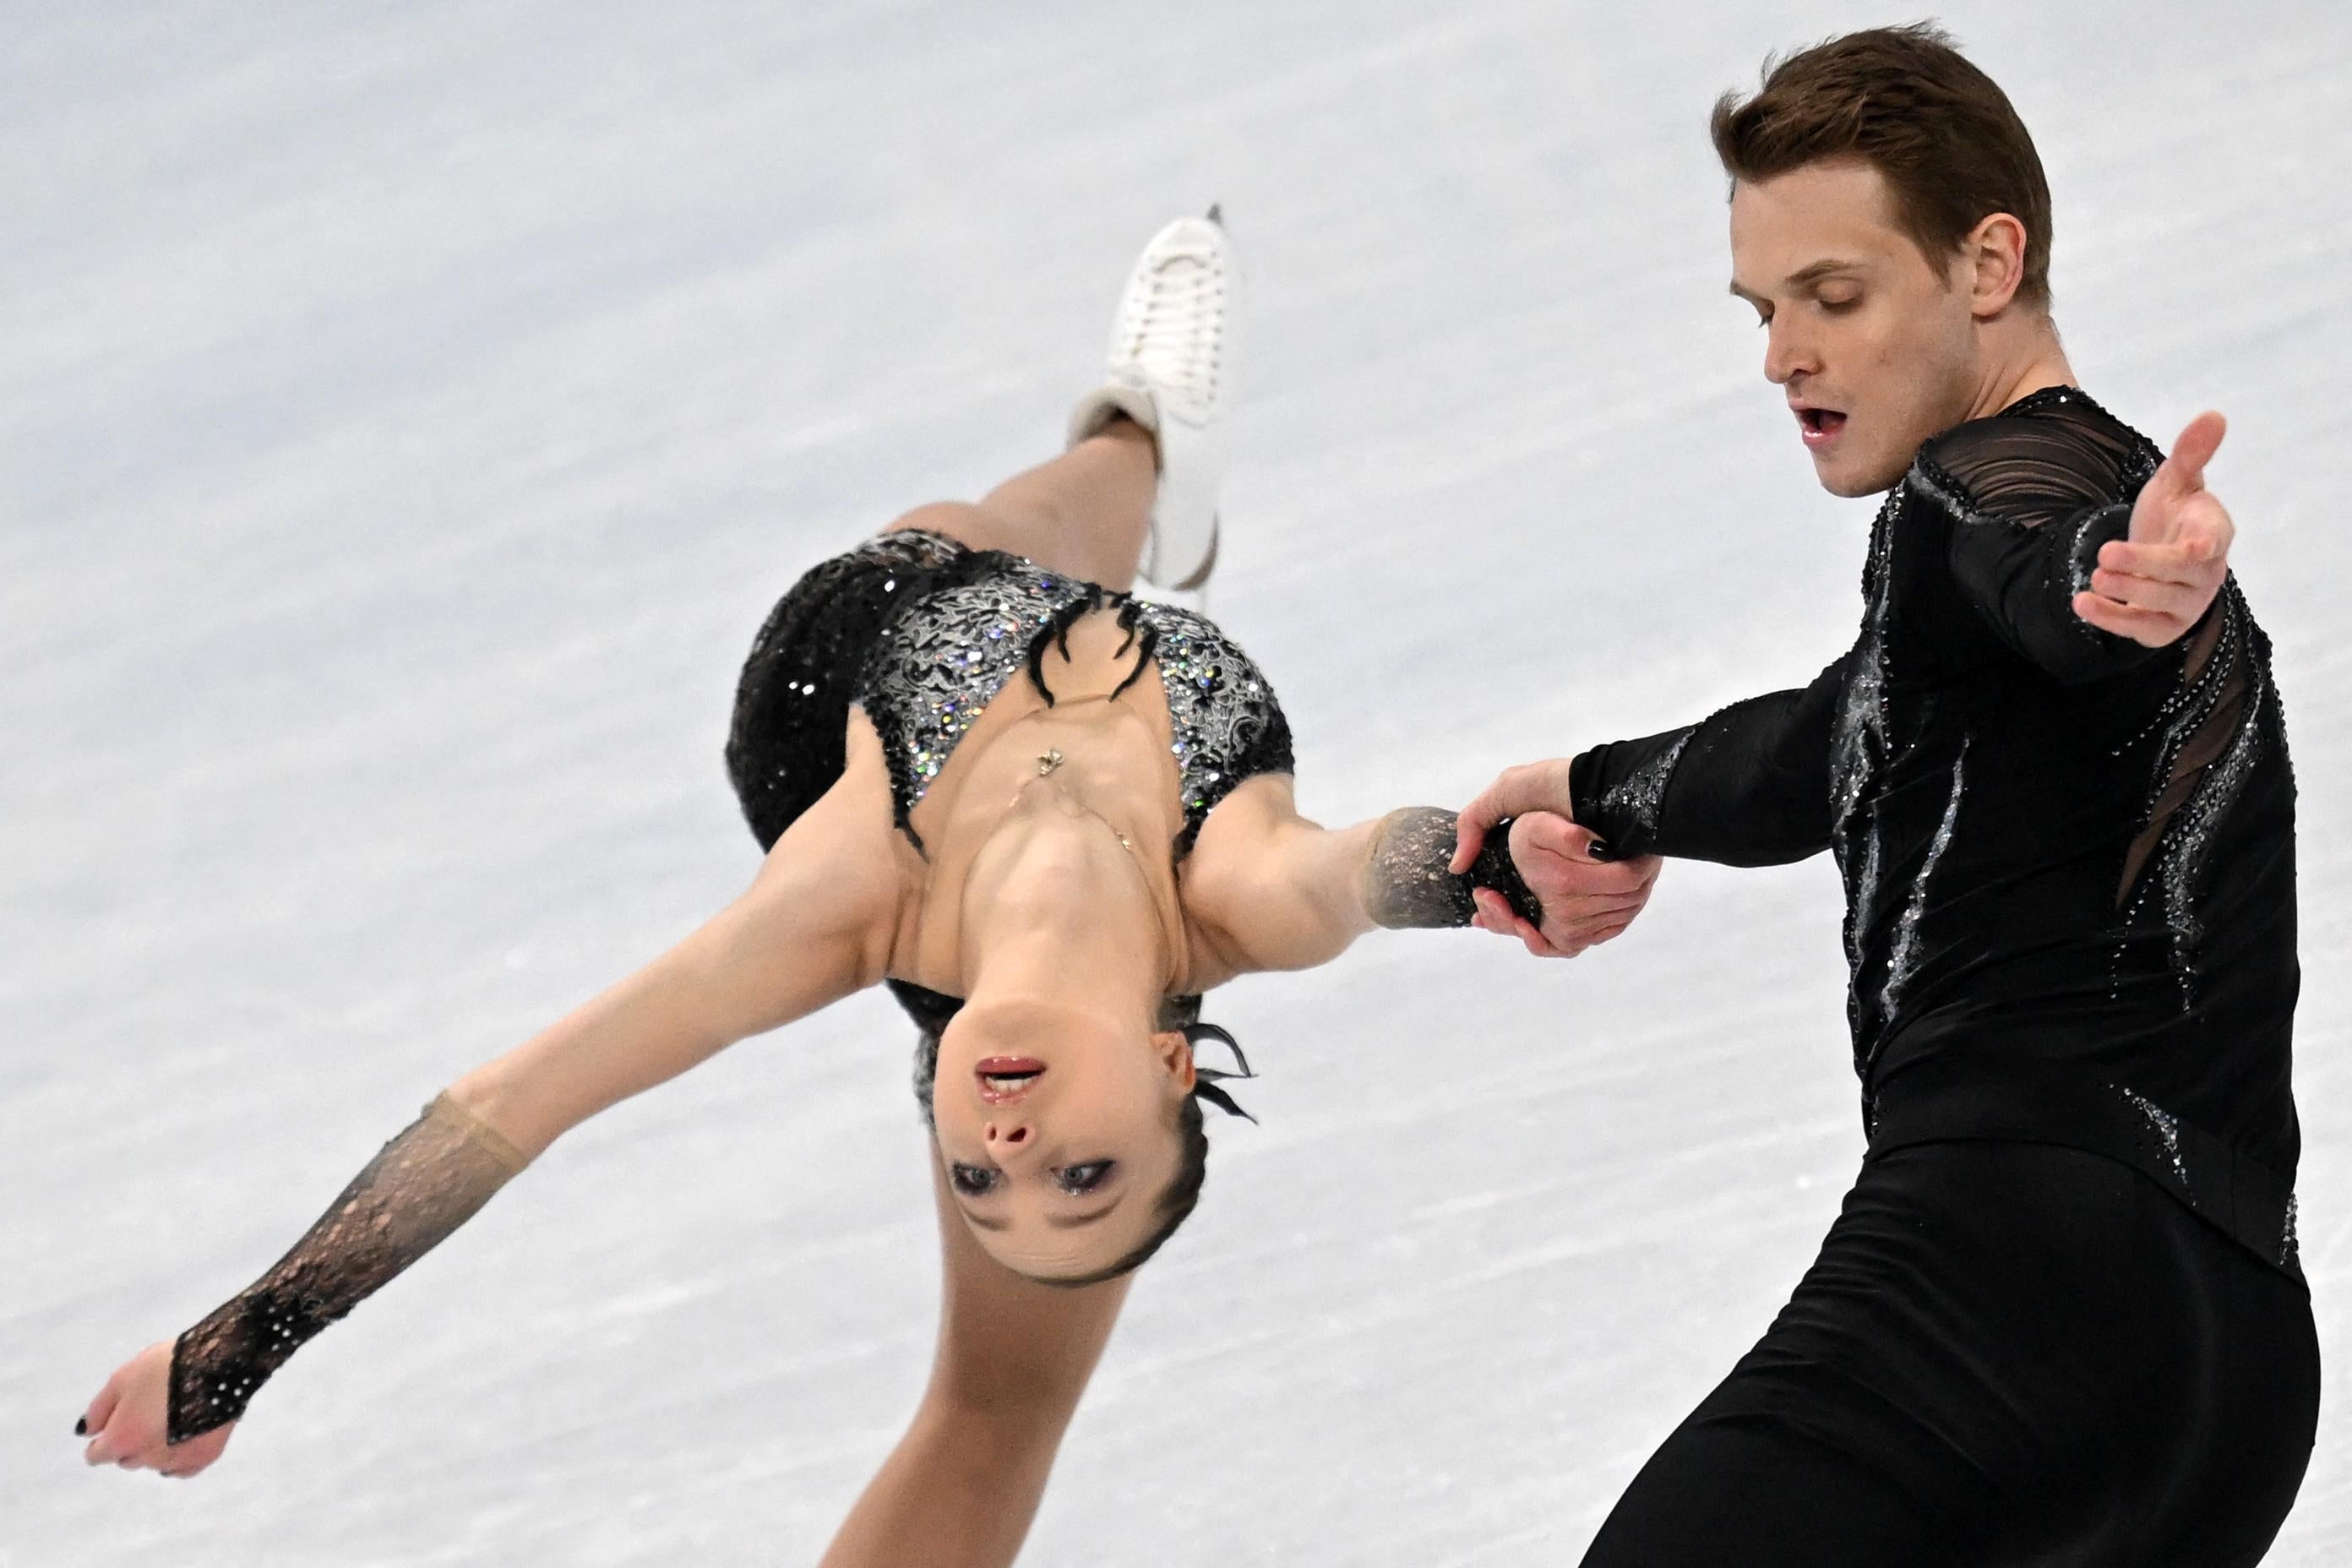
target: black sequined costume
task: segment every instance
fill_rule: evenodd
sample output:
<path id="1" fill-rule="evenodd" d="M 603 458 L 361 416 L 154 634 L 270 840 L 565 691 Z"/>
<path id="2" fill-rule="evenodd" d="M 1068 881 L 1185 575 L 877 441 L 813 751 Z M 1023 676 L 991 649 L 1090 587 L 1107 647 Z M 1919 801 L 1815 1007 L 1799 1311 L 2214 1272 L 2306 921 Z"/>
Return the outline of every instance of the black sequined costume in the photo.
<path id="1" fill-rule="evenodd" d="M 848 707 L 862 705 L 884 743 L 898 826 L 920 847 L 908 818 L 965 733 L 1013 674 L 1024 668 L 1040 696 L 1054 700 L 1042 669 L 1045 652 L 1085 614 L 1113 607 L 1136 659 L 1121 690 L 1157 663 L 1171 721 L 1186 817 L 1172 849 L 1182 859 L 1209 813 L 1239 783 L 1261 773 L 1293 770 L 1291 730 L 1268 681 L 1212 621 L 1191 611 L 1110 592 L 1000 551 L 974 550 L 939 534 L 907 530 L 880 536 L 810 571 L 784 595 L 762 626 L 742 672 L 727 752 L 729 770 L 752 830 L 765 849 L 841 775 Z"/>
<path id="2" fill-rule="evenodd" d="M 2307 1456 L 2317 1378 L 2290 1195 L 2300 1142 L 2288 1074 L 2296 963 L 2293 777 L 2266 641 L 2233 580 L 2189 637 L 2155 650 L 2092 628 L 2071 605 L 2161 454 L 2077 390 L 2045 391 L 1928 441 L 1876 518 L 1857 643 L 1809 686 L 1738 703 L 1697 724 L 1583 752 L 1571 767 L 1575 815 L 1613 849 L 1763 866 L 1832 852 L 1845 880 L 1851 1033 L 1871 1152 L 1846 1211 L 1780 1323 L 1654 1459 L 1594 1549 L 1593 1563 L 1700 1562 L 1708 1531 L 1798 1471 L 1896 1478 L 1902 1516 L 1852 1561 L 2007 1562 L 2031 1540 L 2041 1562 L 2252 1562 L 2283 1518 Z M 2147 1351 L 2094 1426 L 2146 1423 L 2172 1402 L 2155 1455 L 2126 1462 L 2125 1434 L 2075 1444 L 2112 1471 L 2044 1464 L 2083 1424 L 2032 1391 L 2077 1386 L 2085 1350 L 2067 1336 L 2097 1321 L 2111 1342 Z M 2118 1163 L 2178 1207 L 2168 1217 L 2098 1173 Z M 1774 1426 L 1805 1430 L 1809 1458 L 1775 1471 Z M 2092 1508 L 2115 1508 L 2116 1533 L 2065 1534 Z M 1849 1561 L 1804 1536 L 1777 1561 Z M 1816 1514 L 1870 1518 L 1824 1482 Z M 1903 1531 L 1934 1516 L 1936 1546 L 1912 1556 Z M 2235 1382 L 2263 1395 L 2178 1405 Z M 2179 1500 L 2194 1497 L 2207 1533 L 2186 1532 Z M 1923 1260 L 1921 1238 L 1941 1236 L 1953 1257 Z M 2031 1208 L 2000 1215 L 1999 1202 L 2039 1192 Z"/>

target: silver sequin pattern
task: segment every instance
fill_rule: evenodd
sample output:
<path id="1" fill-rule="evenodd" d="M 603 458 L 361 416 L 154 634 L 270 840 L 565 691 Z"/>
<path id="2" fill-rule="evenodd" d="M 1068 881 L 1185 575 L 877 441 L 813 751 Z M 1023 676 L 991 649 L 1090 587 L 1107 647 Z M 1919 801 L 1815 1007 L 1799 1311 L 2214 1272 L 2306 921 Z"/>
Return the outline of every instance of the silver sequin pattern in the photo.
<path id="1" fill-rule="evenodd" d="M 1600 804 L 1609 821 L 1629 816 L 1644 840 L 1655 835 L 1665 793 L 1678 764 L 1696 729 L 1683 733 L 1674 742 L 1629 774 L 1605 795 Z"/>
<path id="2" fill-rule="evenodd" d="M 925 796 L 961 739 L 1026 658 L 1034 639 L 1045 633 L 1056 615 L 1096 592 L 1088 584 L 1045 572 L 1025 561 L 1009 558 L 1006 567 L 974 583 L 940 589 L 900 612 L 880 636 L 863 682 L 864 703 L 889 749 L 901 816 Z"/>
<path id="3" fill-rule="evenodd" d="M 2185 1190 L 2189 1187 L 2189 1174 L 2180 1149 L 2179 1124 L 2177 1118 L 2143 1095 L 2124 1087 L 2118 1091 L 2143 1117 L 2162 1148 L 2171 1172 Z"/>
<path id="4" fill-rule="evenodd" d="M 1881 999 L 1882 1016 L 1892 1020 L 1916 961 L 1919 928 L 1925 914 L 1931 879 L 1954 837 L 1966 787 L 1965 774 L 1969 742 L 1964 738 L 1951 772 L 1951 782 L 1947 805 L 1897 925 Z"/>
<path id="5" fill-rule="evenodd" d="M 1000 567 L 973 582 L 936 591 L 902 609 L 877 643 L 862 682 L 863 701 L 886 742 L 901 822 L 928 792 L 969 728 L 1059 623 L 1097 605 L 1117 608 L 1137 637 L 1137 656 L 1156 662 L 1166 700 L 1186 822 L 1176 849 L 1185 851 L 1209 812 L 1242 780 L 1259 773 L 1292 770 L 1290 731 L 1272 689 L 1255 663 L 1209 618 L 1181 607 L 1127 598 L 1007 555 Z"/>

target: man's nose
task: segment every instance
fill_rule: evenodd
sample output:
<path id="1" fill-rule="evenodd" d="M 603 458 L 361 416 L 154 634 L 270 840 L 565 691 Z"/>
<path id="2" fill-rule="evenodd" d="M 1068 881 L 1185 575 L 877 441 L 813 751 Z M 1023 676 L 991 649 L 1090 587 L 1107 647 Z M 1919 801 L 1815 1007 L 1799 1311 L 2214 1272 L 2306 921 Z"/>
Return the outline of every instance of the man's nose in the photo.
<path id="1" fill-rule="evenodd" d="M 1813 347 L 1802 338 L 1794 327 L 1782 325 L 1786 312 L 1780 312 L 1767 325 L 1768 339 L 1764 372 L 1769 381 L 1784 386 L 1798 374 L 1815 373 L 1819 368 Z"/>

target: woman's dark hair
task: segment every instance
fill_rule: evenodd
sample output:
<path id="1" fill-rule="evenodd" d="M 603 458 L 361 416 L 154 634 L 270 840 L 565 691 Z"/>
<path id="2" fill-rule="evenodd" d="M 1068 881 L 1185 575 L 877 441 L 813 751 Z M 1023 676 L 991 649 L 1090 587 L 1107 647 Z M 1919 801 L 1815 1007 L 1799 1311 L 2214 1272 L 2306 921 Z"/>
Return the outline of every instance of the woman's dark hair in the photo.
<path id="1" fill-rule="evenodd" d="M 1235 1071 L 1195 1067 L 1195 1083 L 1175 1110 L 1175 1128 L 1180 1142 L 1178 1167 L 1159 1199 L 1159 1224 L 1136 1247 L 1102 1268 L 1066 1278 L 1034 1276 L 1041 1283 L 1074 1289 L 1128 1275 L 1150 1258 L 1194 1211 L 1205 1179 L 1208 1145 L 1202 1106 L 1204 1100 L 1231 1114 L 1255 1121 L 1223 1086 L 1227 1081 L 1255 1077 L 1235 1039 L 1221 1026 L 1199 1022 L 1200 996 L 1170 997 L 1162 1004 L 1160 1028 L 1181 1031 L 1194 1049 L 1208 1040 L 1224 1045 L 1235 1060 Z M 932 1100 L 940 1037 L 946 1017 L 919 1011 L 916 1000 L 902 994 L 900 1000 L 923 1027 L 916 1050 L 913 1086 L 928 1125 L 933 1125 Z"/>

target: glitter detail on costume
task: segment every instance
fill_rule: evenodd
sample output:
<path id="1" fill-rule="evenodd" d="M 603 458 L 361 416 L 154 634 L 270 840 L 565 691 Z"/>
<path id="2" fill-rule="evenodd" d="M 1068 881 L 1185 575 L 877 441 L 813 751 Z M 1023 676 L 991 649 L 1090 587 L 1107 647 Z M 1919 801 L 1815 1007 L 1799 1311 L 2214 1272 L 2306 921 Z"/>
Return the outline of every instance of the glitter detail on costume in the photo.
<path id="1" fill-rule="evenodd" d="M 1675 771 L 1696 729 L 1684 734 L 1618 784 L 1602 797 L 1602 809 L 1612 816 L 1621 813 L 1629 816 L 1644 838 L 1654 833 L 1665 793 Z"/>
<path id="2" fill-rule="evenodd" d="M 1896 1013 L 1903 989 L 1911 977 L 1917 960 L 1918 931 L 1925 913 L 1930 881 L 1953 838 L 1965 789 L 1965 771 L 1970 739 L 1964 737 L 1952 768 L 1949 795 L 1939 826 L 1929 846 L 1895 931 L 1886 976 L 1881 994 L 1881 1016 L 1890 1021 Z"/>
<path id="3" fill-rule="evenodd" d="M 1843 934 L 1850 969 L 1848 1011 L 1854 1041 L 1857 1073 L 1867 1068 L 1862 987 L 1867 942 L 1878 906 L 1884 859 L 1881 832 L 1868 818 L 1874 806 L 1875 789 L 1889 755 L 1887 700 L 1888 668 L 1887 637 L 1894 525 L 1906 503 L 1906 484 L 1897 483 L 1876 516 L 1864 574 L 1864 618 L 1832 729 L 1829 776 L 1831 786 L 1832 847 L 1842 872 L 1847 894 Z"/>
<path id="4" fill-rule="evenodd" d="M 755 833 L 766 847 L 842 773 L 842 732 L 851 703 L 863 705 L 884 747 L 898 825 L 920 847 L 908 818 L 987 705 L 1025 664 L 1036 690 L 1051 703 L 1042 660 L 1087 613 L 1115 612 L 1136 664 L 1119 690 L 1151 667 L 1159 669 L 1169 712 L 1185 823 L 1172 847 L 1177 859 L 1188 853 L 1206 816 L 1239 784 L 1262 773 L 1288 773 L 1294 766 L 1292 735 L 1273 688 L 1248 657 L 1205 616 L 1074 580 L 1003 552 L 971 550 L 943 535 L 906 530 L 883 535 L 812 570 L 786 594 L 762 628 L 743 670 L 728 750 L 729 769 Z"/>
<path id="5" fill-rule="evenodd" d="M 505 1137 L 444 1094 L 426 1106 L 418 1120 L 385 1144 L 296 1245 L 257 1281 L 175 1340 L 169 1370 L 166 1412 L 167 1442 L 179 1443 L 241 1418 L 253 1394 L 303 1345 L 455 1231 L 529 1162 Z"/>
<path id="6" fill-rule="evenodd" d="M 1178 859 L 1188 853 L 1209 813 L 1243 781 L 1262 773 L 1288 773 L 1294 768 L 1292 735 L 1286 720 L 1267 682 L 1253 662 L 1208 617 L 1178 606 L 1138 600 L 1140 622 L 1156 633 L 1155 650 L 1171 721 L 1172 752 L 1178 763 L 1186 823 L 1175 844 Z"/>
<path id="7" fill-rule="evenodd" d="M 2180 1130 L 2178 1119 L 2147 1098 L 2126 1088 L 2117 1086 L 2118 1092 L 2140 1113 L 2161 1147 L 2171 1172 L 2186 1192 L 2189 1186 L 2189 1175 L 2180 1148 Z"/>
<path id="8" fill-rule="evenodd" d="M 2247 713 L 2223 757 L 2207 772 L 2168 830 L 2160 858 L 2166 919 L 2171 933 L 2172 960 L 2184 1012 L 2192 1005 L 2198 953 L 2205 933 L 2197 908 L 2197 891 L 2210 858 L 2216 835 L 2252 771 L 2261 747 L 2261 710 L 2268 695 L 2266 683 L 2257 681 L 2251 693 Z"/>
<path id="9" fill-rule="evenodd" d="M 924 798 L 961 740 L 1012 676 L 1029 660 L 1033 645 L 1052 638 L 1061 616 L 1072 606 L 1091 602 L 1098 590 L 1044 573 L 1027 561 L 1007 557 L 982 579 L 936 590 L 903 604 L 876 646 L 860 680 L 860 694 L 882 740 L 888 759 L 898 822 L 903 828 L 913 807 Z"/>

